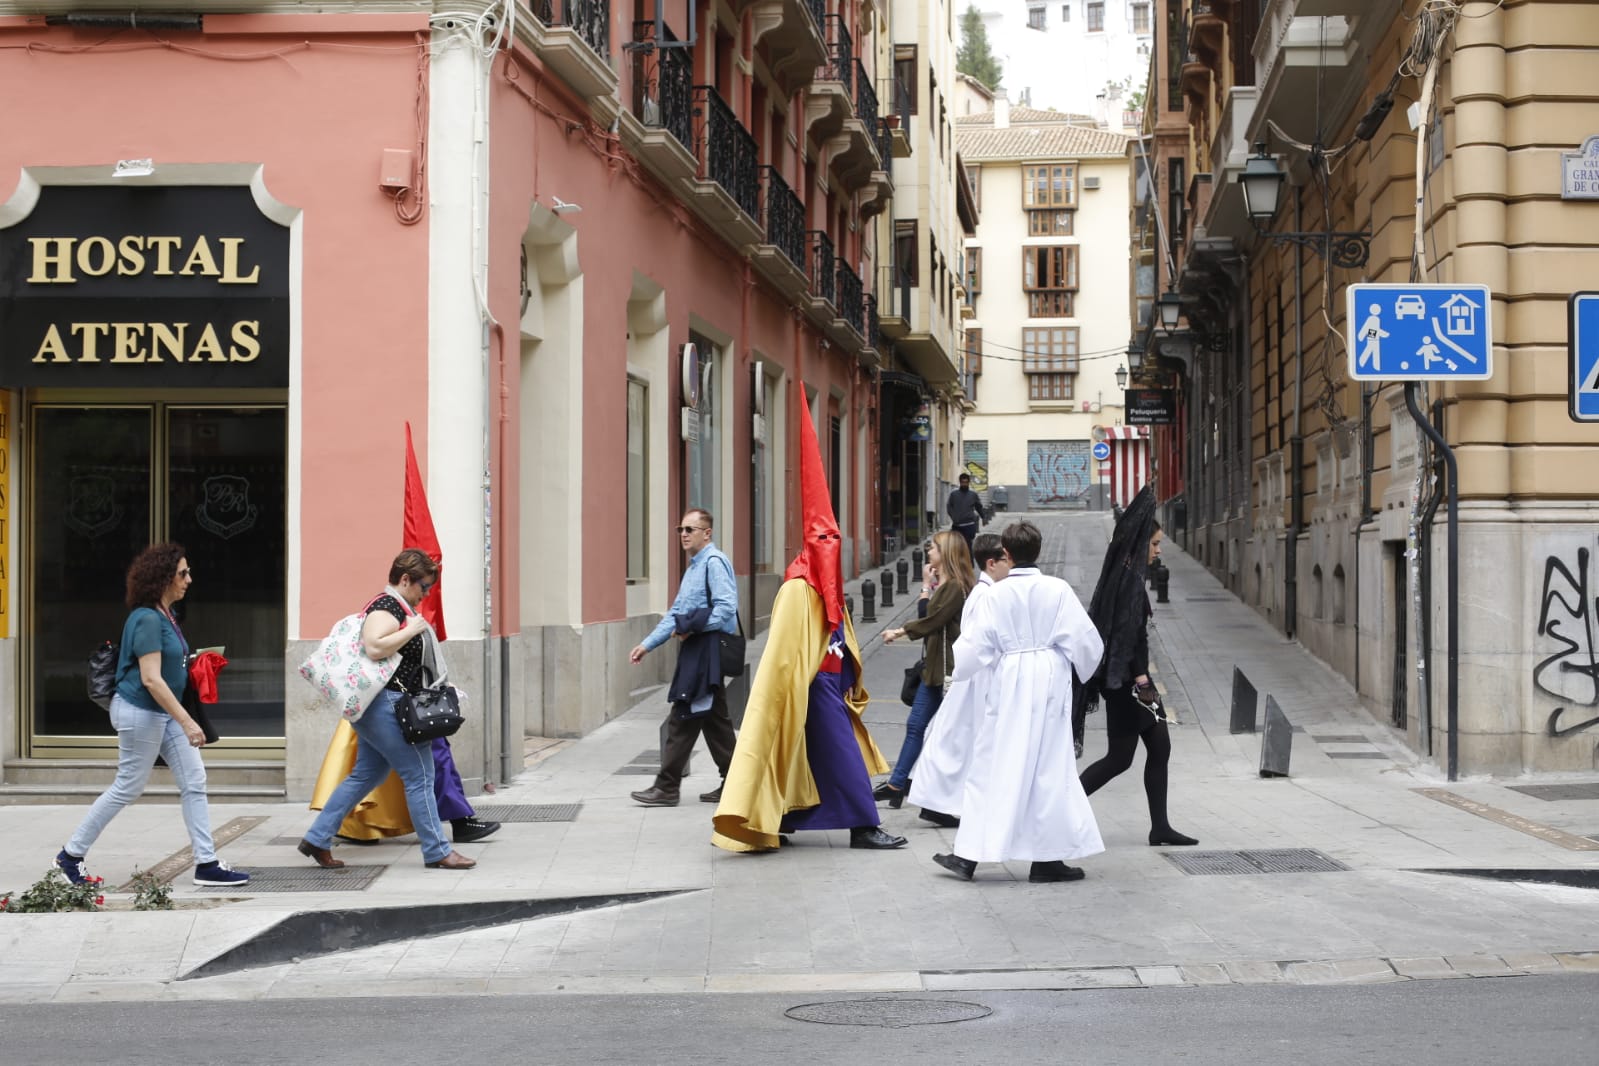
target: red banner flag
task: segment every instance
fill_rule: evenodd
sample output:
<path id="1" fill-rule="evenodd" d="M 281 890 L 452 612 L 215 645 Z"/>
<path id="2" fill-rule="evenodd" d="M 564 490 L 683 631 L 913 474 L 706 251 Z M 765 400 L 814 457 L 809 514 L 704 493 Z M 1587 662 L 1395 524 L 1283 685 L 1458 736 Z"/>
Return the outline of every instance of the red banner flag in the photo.
<path id="1" fill-rule="evenodd" d="M 426 551 L 441 567 L 440 582 L 442 578 L 442 551 L 435 529 L 428 504 L 424 484 L 415 455 L 410 424 L 406 422 L 406 458 L 402 546 Z M 441 584 L 437 582 L 417 608 L 433 627 L 440 641 L 446 639 Z"/>

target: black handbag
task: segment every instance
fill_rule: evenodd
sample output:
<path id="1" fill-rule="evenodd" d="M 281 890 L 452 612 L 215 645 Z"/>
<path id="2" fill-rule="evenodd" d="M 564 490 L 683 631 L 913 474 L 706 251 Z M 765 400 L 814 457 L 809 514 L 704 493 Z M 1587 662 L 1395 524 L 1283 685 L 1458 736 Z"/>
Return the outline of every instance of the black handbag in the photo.
<path id="1" fill-rule="evenodd" d="M 908 706 L 912 706 L 922 679 L 925 663 L 925 659 L 919 659 L 916 663 L 905 669 L 904 679 L 901 691 L 901 701 Z"/>
<path id="2" fill-rule="evenodd" d="M 742 628 L 742 619 L 735 606 L 735 615 L 738 625 L 738 632 L 734 634 L 719 631 L 714 633 L 718 646 L 720 675 L 724 678 L 742 676 L 746 669 L 746 649 L 747 641 Z M 705 576 L 707 607 L 712 603 L 707 565 Z"/>
<path id="3" fill-rule="evenodd" d="M 407 742 L 415 744 L 453 735 L 461 728 L 465 718 L 459 713 L 459 695 L 454 686 L 445 684 L 422 689 L 414 693 L 403 691 L 395 703 L 395 713 L 402 732 Z"/>
<path id="4" fill-rule="evenodd" d="M 120 645 L 104 640 L 89 656 L 87 662 L 87 693 L 89 698 L 103 709 L 109 711 L 109 707 L 116 688 L 116 674 Z"/>

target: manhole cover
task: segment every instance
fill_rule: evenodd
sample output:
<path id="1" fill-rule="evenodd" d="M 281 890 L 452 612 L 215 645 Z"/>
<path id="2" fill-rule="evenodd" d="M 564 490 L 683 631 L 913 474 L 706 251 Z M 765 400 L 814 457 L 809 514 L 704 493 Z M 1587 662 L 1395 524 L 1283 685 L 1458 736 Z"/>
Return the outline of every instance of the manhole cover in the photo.
<path id="1" fill-rule="evenodd" d="M 1548 801 L 1587 800 L 1599 800 L 1599 783 L 1575 783 L 1569 784 L 1528 785 L 1524 786 L 1507 786 L 1512 790 L 1537 799 Z"/>
<path id="2" fill-rule="evenodd" d="M 198 888 L 202 892 L 243 893 L 342 892 L 360 891 L 367 887 L 389 867 L 382 864 L 363 864 L 334 869 L 324 869 L 309 865 L 290 867 L 248 867 L 251 879 L 247 884 L 213 888 Z"/>
<path id="3" fill-rule="evenodd" d="M 582 809 L 582 803 L 572 804 L 488 806 L 476 808 L 476 817 L 481 820 L 507 822 L 573 822 Z"/>
<path id="4" fill-rule="evenodd" d="M 1266 849 L 1245 851 L 1164 852 L 1166 859 L 1187 875 L 1245 875 L 1269 873 L 1302 873 L 1347 871 L 1347 866 L 1313 849 Z"/>
<path id="5" fill-rule="evenodd" d="M 866 1026 L 894 1028 L 962 1022 L 984 1018 L 993 1013 L 991 1008 L 975 1003 L 945 1000 L 894 999 L 832 1001 L 804 1004 L 786 1010 L 784 1015 L 795 1020 L 824 1024 Z"/>

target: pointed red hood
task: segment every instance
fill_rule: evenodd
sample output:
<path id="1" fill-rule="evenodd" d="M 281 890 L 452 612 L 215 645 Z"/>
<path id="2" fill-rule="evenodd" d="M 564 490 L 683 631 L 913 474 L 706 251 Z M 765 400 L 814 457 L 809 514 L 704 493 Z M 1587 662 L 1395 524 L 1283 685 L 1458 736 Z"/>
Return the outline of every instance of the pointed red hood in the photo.
<path id="1" fill-rule="evenodd" d="M 800 413 L 802 545 L 799 553 L 784 573 L 785 580 L 801 578 L 817 591 L 823 603 L 829 634 L 837 627 L 844 616 L 844 599 L 841 560 L 842 542 L 823 469 L 821 453 L 802 382 L 797 382 Z"/>
<path id="2" fill-rule="evenodd" d="M 402 534 L 402 546 L 417 548 L 425 552 L 442 567 L 442 552 L 432 519 L 422 478 L 414 451 L 411 428 L 408 421 L 405 426 L 406 432 L 406 461 Z M 431 624 L 440 640 L 446 639 L 441 586 L 436 579 L 435 585 L 417 607 L 418 612 Z"/>

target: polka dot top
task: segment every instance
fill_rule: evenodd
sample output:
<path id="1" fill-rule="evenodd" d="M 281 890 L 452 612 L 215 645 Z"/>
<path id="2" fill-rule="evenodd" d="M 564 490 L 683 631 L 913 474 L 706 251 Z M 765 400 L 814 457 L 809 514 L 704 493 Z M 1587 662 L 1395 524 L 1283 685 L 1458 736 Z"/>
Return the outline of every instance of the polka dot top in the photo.
<path id="1" fill-rule="evenodd" d="M 424 636 L 419 634 L 400 648 L 400 663 L 394 676 L 385 687 L 389 690 L 415 692 L 423 688 L 423 648 Z M 382 611 L 389 613 L 403 626 L 411 614 L 401 602 L 392 595 L 384 594 L 374 601 L 367 613 Z"/>

